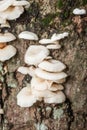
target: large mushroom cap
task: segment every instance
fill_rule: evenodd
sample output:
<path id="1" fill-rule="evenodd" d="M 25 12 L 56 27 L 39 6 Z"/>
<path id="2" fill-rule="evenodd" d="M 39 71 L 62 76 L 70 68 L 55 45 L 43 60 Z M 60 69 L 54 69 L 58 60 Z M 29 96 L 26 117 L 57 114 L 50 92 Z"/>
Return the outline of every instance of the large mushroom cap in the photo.
<path id="1" fill-rule="evenodd" d="M 0 61 L 4 62 L 4 61 L 8 60 L 13 57 L 16 53 L 16 48 L 12 47 L 14 46 L 8 45 L 2 49 L 0 49 Z"/>
<path id="2" fill-rule="evenodd" d="M 15 0 L 3 0 L 1 1 L 0 2 L 0 12 L 4 11 L 5 10 L 10 6 L 11 6 L 14 1 Z"/>
<path id="3" fill-rule="evenodd" d="M 66 67 L 63 63 L 58 60 L 50 59 L 51 60 L 46 60 L 42 61 L 38 66 L 40 66 L 38 67 L 49 72 L 59 72 L 63 71 Z"/>
<path id="4" fill-rule="evenodd" d="M 63 92 L 62 91 L 58 91 L 57 93 L 56 91 L 56 95 L 49 98 L 44 98 L 44 102 L 47 103 L 63 103 L 64 102 L 66 98 Z"/>
<path id="5" fill-rule="evenodd" d="M 52 80 L 59 80 L 64 78 L 67 77 L 67 74 L 63 72 L 57 73 L 59 72 L 55 73 L 51 73 L 43 70 L 39 68 L 38 67 L 35 71 L 35 74 L 39 77 L 43 79 Z"/>
<path id="6" fill-rule="evenodd" d="M 42 59 L 43 60 L 49 55 L 49 51 L 46 47 L 39 45 L 40 46 L 35 45 L 31 45 L 33 46 L 30 46 L 26 52 L 25 57 L 25 63 L 30 64 L 28 65 L 33 65 L 37 66 L 41 61 L 42 63 Z"/>
<path id="7" fill-rule="evenodd" d="M 19 38 L 30 40 L 38 40 L 38 37 L 35 33 L 27 31 L 24 31 L 19 34 Z"/>
<path id="8" fill-rule="evenodd" d="M 0 33 L 0 41 L 1 43 L 8 42 L 15 40 L 16 38 L 12 33 L 6 32 L 7 33 L 2 34 L 4 33 Z"/>
<path id="9" fill-rule="evenodd" d="M 24 88 L 18 93 L 17 98 L 17 105 L 21 106 L 22 107 L 31 107 L 36 101 L 36 99 L 34 95 L 32 95 L 31 88 L 30 87 L 26 87 Z"/>
<path id="10" fill-rule="evenodd" d="M 11 20 L 17 19 L 24 11 L 24 8 L 21 6 L 10 6 L 10 7 L 5 10 L 6 11 L 0 12 L 0 17 L 4 19 Z"/>

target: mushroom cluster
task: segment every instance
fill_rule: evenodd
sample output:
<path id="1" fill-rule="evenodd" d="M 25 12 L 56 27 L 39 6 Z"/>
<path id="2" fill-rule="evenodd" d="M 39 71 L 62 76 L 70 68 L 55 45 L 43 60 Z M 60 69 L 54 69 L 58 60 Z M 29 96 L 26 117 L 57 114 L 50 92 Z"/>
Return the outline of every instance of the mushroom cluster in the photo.
<path id="1" fill-rule="evenodd" d="M 18 68 L 18 72 L 22 73 L 23 74 L 29 74 L 32 78 L 29 85 L 26 87 L 25 87 L 18 93 L 17 98 L 17 104 L 22 107 L 31 107 L 37 100 L 42 101 L 42 100 L 46 103 L 54 103 L 59 104 L 57 103 L 62 103 L 64 102 L 66 98 L 65 95 L 62 90 L 64 89 L 63 85 L 61 84 L 66 81 L 65 80 L 67 76 L 68 75 L 64 72 L 63 71 L 66 67 L 61 61 L 53 59 L 50 55 L 50 50 L 46 47 L 42 45 L 30 45 L 25 54 L 24 60 L 25 62 L 29 67 L 24 67 L 22 66 Z M 19 34 L 19 37 L 24 39 L 37 40 L 38 38 L 39 37 L 35 34 L 30 32 L 21 32 L 23 33 Z M 47 42 L 43 42 L 44 43 L 51 43 L 56 44 L 57 40 L 61 39 L 67 36 L 68 36 L 68 33 L 63 33 L 63 35 L 56 35 L 58 34 L 53 35 L 54 39 L 52 37 L 53 42 L 49 39 L 45 40 Z M 43 40 L 41 40 L 40 39 L 39 44 L 40 42 L 41 44 Z M 26 35 L 21 35 L 24 33 Z M 62 38 L 60 38 L 61 36 Z"/>
<path id="2" fill-rule="evenodd" d="M 24 11 L 24 7 L 28 6 L 29 8 L 30 5 L 28 1 L 24 0 L 20 1 L 14 0 L 4 0 L 0 1 L 0 21 L 1 27 L 10 27 L 9 22 L 8 24 L 7 20 L 14 20 L 18 18 L 19 16 L 20 18 L 20 16 Z"/>
<path id="3" fill-rule="evenodd" d="M 13 57 L 16 53 L 16 48 L 11 45 L 7 45 L 7 43 L 12 41 L 16 39 L 16 38 L 12 33 L 6 32 L 4 33 L 0 33 L 0 61 L 4 62 L 4 61 L 8 60 Z"/>

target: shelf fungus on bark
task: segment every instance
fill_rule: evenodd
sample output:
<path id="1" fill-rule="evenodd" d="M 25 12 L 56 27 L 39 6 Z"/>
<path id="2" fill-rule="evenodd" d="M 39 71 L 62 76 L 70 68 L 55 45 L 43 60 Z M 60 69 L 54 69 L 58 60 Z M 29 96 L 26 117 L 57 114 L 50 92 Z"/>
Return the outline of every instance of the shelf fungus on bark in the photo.
<path id="1" fill-rule="evenodd" d="M 12 41 L 16 39 L 16 37 L 11 33 L 7 32 L 7 33 L 2 34 L 4 33 L 0 33 L 0 61 L 4 62 L 4 61 L 8 60 L 13 57 L 16 53 L 16 48 L 11 45 L 7 45 L 7 43 Z"/>
<path id="2" fill-rule="evenodd" d="M 66 98 L 65 95 L 62 90 L 64 89 L 64 86 L 61 84 L 65 82 L 67 75 L 63 70 L 66 68 L 66 64 L 65 66 L 61 61 L 53 59 L 49 54 L 50 54 L 50 52 L 45 46 L 39 45 L 31 45 L 27 50 L 25 54 L 25 55 L 24 59 L 25 63 L 29 65 L 29 67 L 21 68 L 19 66 L 18 71 L 21 72 L 23 74 L 27 74 L 28 72 L 32 78 L 29 85 L 29 88 L 27 88 L 28 89 L 30 89 L 26 92 L 26 96 L 25 93 L 21 93 L 24 89 L 25 91 L 26 88 L 23 88 L 19 93 L 17 96 L 17 104 L 22 107 L 31 107 L 37 100 L 42 101 L 42 100 L 46 103 L 55 103 L 57 104 L 62 103 L 64 102 Z M 29 70 L 30 66 L 34 66 L 34 70 L 32 75 Z M 31 99 L 31 95 L 32 97 L 33 102 L 29 104 L 29 103 Z M 20 97 L 18 96 L 20 93 L 22 94 L 20 96 Z M 22 98 L 25 97 L 25 99 Z"/>

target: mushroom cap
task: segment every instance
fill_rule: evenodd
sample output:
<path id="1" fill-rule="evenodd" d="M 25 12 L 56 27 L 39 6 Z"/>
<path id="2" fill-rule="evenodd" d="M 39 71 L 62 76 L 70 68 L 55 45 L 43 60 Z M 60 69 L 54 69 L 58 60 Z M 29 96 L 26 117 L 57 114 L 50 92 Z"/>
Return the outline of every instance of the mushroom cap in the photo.
<path id="1" fill-rule="evenodd" d="M 49 49 L 60 49 L 61 47 L 61 45 L 57 44 L 51 44 L 46 46 L 48 50 Z"/>
<path id="2" fill-rule="evenodd" d="M 43 79 L 52 80 L 59 80 L 64 78 L 67 77 L 67 74 L 63 72 L 61 72 L 53 73 L 45 71 L 39 68 L 38 67 L 35 71 L 36 76 L 37 76 Z"/>
<path id="3" fill-rule="evenodd" d="M 41 44 L 49 44 L 54 42 L 50 39 L 42 39 L 38 42 Z"/>
<path id="4" fill-rule="evenodd" d="M 44 98 L 44 102 L 47 103 L 57 103 L 55 104 L 59 103 L 57 104 L 62 103 L 64 102 L 66 98 L 63 92 L 61 91 L 57 91 L 55 96 L 53 96 L 49 98 Z"/>
<path id="5" fill-rule="evenodd" d="M 38 40 L 38 37 L 35 33 L 27 31 L 25 31 L 21 32 L 18 36 L 20 38 L 26 39 L 29 40 Z"/>
<path id="6" fill-rule="evenodd" d="M 54 80 L 54 82 L 60 84 L 60 83 L 64 83 L 66 80 L 66 78 L 65 78 L 58 80 Z"/>
<path id="7" fill-rule="evenodd" d="M 40 78 L 36 76 L 34 76 L 31 81 L 31 88 L 37 90 L 42 91 L 47 89 L 51 86 L 51 82 Z"/>
<path id="8" fill-rule="evenodd" d="M 45 60 L 41 62 L 38 66 L 40 68 L 49 72 L 59 72 L 63 71 L 66 67 L 63 63 L 58 60 L 51 59 L 49 60 Z"/>
<path id="9" fill-rule="evenodd" d="M 46 97 L 46 98 L 55 96 L 56 94 L 55 93 L 50 91 L 51 90 L 45 90 L 41 91 L 33 89 L 32 88 L 32 93 L 36 98 L 40 98 L 41 96 L 41 98 Z"/>
<path id="10" fill-rule="evenodd" d="M 26 6 L 26 5 L 30 6 L 30 3 L 28 1 L 24 0 L 18 1 L 14 0 L 13 4 L 11 5 L 16 6 Z"/>
<path id="11" fill-rule="evenodd" d="M 52 35 L 51 39 L 52 41 L 56 41 L 64 38 L 68 36 L 70 34 L 67 32 L 63 32 L 65 33 L 57 34 L 56 33 Z"/>
<path id="12" fill-rule="evenodd" d="M 30 76 L 34 76 L 35 74 L 35 67 L 31 66 L 30 67 L 26 67 L 20 66 L 17 71 L 23 74 L 29 74 Z"/>
<path id="13" fill-rule="evenodd" d="M 0 17 L 4 19 L 11 20 L 18 19 L 16 18 L 20 17 L 20 15 L 24 12 L 24 8 L 21 6 L 10 6 L 10 7 L 5 10 L 6 11 L 0 12 Z"/>
<path id="14" fill-rule="evenodd" d="M 10 6 L 11 6 L 14 1 L 15 0 L 3 0 L 1 1 L 0 2 L 0 12 L 4 11 L 5 10 Z"/>
<path id="15" fill-rule="evenodd" d="M 49 51 L 46 47 L 39 45 L 40 46 L 35 45 L 31 45 L 26 52 L 24 60 L 26 61 L 24 62 L 30 65 L 35 65 L 36 66 L 41 62 L 49 55 Z"/>
<path id="16" fill-rule="evenodd" d="M 17 98 L 17 105 L 21 106 L 22 107 L 31 107 L 36 101 L 36 99 L 34 95 L 32 95 L 31 88 L 30 87 L 26 87 L 24 88 L 18 93 Z"/>
<path id="17" fill-rule="evenodd" d="M 7 33 L 2 34 L 4 33 L 0 33 L 0 43 L 9 42 L 15 40 L 16 38 L 12 33 L 6 32 Z"/>
<path id="18" fill-rule="evenodd" d="M 64 89 L 63 85 L 55 83 L 54 83 L 51 85 L 52 86 L 47 89 L 51 91 L 63 90 Z"/>
<path id="19" fill-rule="evenodd" d="M 16 47 L 15 49 L 12 45 L 8 45 L 2 49 L 0 49 L 0 61 L 4 62 L 4 61 L 8 60 L 13 57 L 16 53 Z"/>
<path id="20" fill-rule="evenodd" d="M 81 9 L 77 8 L 73 10 L 73 14 L 78 15 L 82 15 L 86 14 L 86 10 L 85 9 Z"/>

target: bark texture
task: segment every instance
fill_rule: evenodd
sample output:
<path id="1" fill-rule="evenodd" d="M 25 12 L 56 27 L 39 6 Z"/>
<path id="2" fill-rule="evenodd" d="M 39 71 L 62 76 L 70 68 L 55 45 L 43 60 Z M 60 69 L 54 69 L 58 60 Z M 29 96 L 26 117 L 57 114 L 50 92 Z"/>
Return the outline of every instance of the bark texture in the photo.
<path id="1" fill-rule="evenodd" d="M 40 39 L 44 37 L 50 38 L 53 33 L 60 33 L 66 31 L 70 32 L 68 37 L 60 41 L 62 48 L 59 50 L 51 50 L 51 54 L 53 58 L 60 60 L 68 66 L 65 72 L 69 75 L 65 84 L 64 82 L 64 88 L 65 86 L 64 92 L 67 98 L 65 103 L 59 105 L 51 104 L 45 104 L 42 102 L 38 102 L 30 108 L 21 108 L 17 105 L 16 100 L 16 96 L 20 90 L 30 82 L 30 76 L 28 75 L 23 76 L 16 71 L 19 66 L 25 65 L 24 60 L 24 55 L 28 47 L 32 44 L 38 44 L 38 42 L 34 42 L 21 39 L 17 39 L 11 43 L 17 48 L 17 55 L 10 60 L 4 63 L 0 63 L 0 80 L 2 83 L 3 90 L 2 93 L 2 99 L 1 103 L 4 109 L 4 116 L 1 116 L 1 121 L 0 130 L 14 130 L 87 130 L 87 16 L 85 15 L 78 18 L 76 23 L 72 20 L 77 18 L 72 14 L 73 8 L 79 7 L 87 9 L 87 0 L 65 0 L 67 1 L 61 0 L 30 0 L 31 5 L 30 8 L 25 11 L 23 15 L 15 21 L 10 21 L 11 29 L 4 28 L 2 31 L 8 30 L 13 33 L 17 36 L 21 31 L 28 30 L 34 32 L 38 35 Z M 7 67 L 7 74 L 2 74 L 5 70 Z M 81 23 L 78 23 L 78 19 L 80 19 Z"/>

